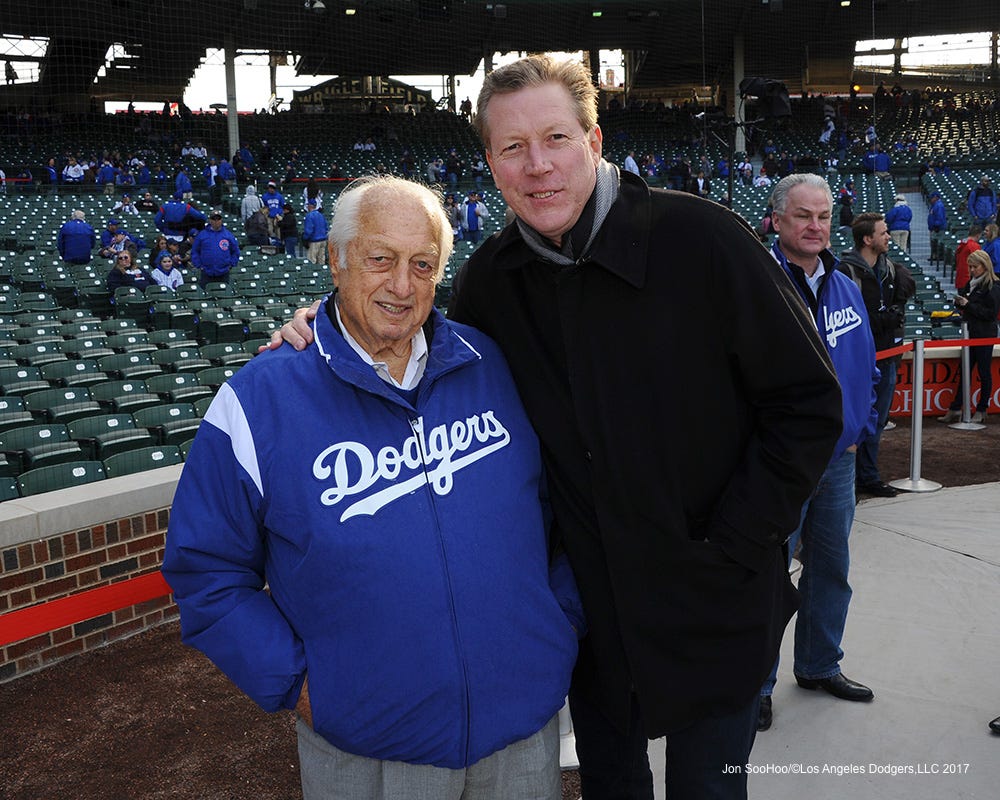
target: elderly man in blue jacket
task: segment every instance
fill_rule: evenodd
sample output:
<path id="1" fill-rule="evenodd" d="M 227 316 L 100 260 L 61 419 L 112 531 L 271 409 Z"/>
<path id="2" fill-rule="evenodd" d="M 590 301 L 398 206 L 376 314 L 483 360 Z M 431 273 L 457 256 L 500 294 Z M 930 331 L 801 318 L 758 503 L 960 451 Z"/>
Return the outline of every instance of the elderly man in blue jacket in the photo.
<path id="1" fill-rule="evenodd" d="M 316 344 L 304 357 L 289 346 L 254 359 L 222 387 L 205 415 L 174 498 L 163 569 L 180 607 L 183 640 L 201 650 L 264 710 L 296 709 L 301 781 L 305 800 L 435 800 L 461 797 L 560 800 L 558 712 L 566 696 L 584 619 L 566 557 L 550 557 L 540 495 L 541 451 L 500 348 L 479 330 L 447 321 L 434 307 L 434 292 L 452 248 L 452 232 L 439 197 L 424 186 L 380 175 L 342 193 L 332 220 L 329 253 L 336 292 L 326 300 L 313 328 Z"/>
<path id="2" fill-rule="evenodd" d="M 202 287 L 209 283 L 227 281 L 232 268 L 238 264 L 240 257 L 240 248 L 234 235 L 223 226 L 221 212 L 215 211 L 209 215 L 209 227 L 201 231 L 194 240 L 190 253 L 192 266 L 202 271 L 199 282 Z"/>

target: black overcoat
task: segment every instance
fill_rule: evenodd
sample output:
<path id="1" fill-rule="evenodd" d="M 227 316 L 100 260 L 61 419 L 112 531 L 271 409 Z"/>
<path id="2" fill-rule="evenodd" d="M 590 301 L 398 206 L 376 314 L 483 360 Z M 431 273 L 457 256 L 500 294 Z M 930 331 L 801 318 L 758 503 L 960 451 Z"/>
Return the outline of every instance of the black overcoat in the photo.
<path id="1" fill-rule="evenodd" d="M 650 190 L 642 180 L 623 173 L 621 191 L 589 253 L 575 265 L 560 268 L 535 256 L 513 224 L 484 243 L 469 261 L 458 282 L 450 316 L 484 330 L 502 346 L 543 447 L 557 535 L 567 551 L 581 591 L 589 626 L 573 681 L 621 728 L 628 722 L 631 691 L 636 691 L 647 736 L 655 737 L 745 705 L 758 692 L 775 659 L 783 630 L 798 602 L 787 574 L 783 543 L 799 522 L 800 510 L 829 461 L 841 427 L 841 391 L 814 324 L 789 280 L 746 225 L 728 209 L 684 193 Z"/>

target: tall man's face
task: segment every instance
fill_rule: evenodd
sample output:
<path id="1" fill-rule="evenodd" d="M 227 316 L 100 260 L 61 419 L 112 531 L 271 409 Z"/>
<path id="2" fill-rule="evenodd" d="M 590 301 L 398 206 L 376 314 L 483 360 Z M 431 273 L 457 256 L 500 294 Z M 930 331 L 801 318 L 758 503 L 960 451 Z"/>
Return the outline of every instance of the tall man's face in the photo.
<path id="1" fill-rule="evenodd" d="M 489 103 L 489 138 L 486 155 L 496 183 L 507 203 L 524 222 L 555 243 L 561 243 L 562 236 L 574 226 L 594 189 L 596 181 L 596 166 L 601 156 L 602 135 L 599 126 L 587 133 L 577 119 L 569 91 L 559 83 L 547 84 L 493 96 Z"/>

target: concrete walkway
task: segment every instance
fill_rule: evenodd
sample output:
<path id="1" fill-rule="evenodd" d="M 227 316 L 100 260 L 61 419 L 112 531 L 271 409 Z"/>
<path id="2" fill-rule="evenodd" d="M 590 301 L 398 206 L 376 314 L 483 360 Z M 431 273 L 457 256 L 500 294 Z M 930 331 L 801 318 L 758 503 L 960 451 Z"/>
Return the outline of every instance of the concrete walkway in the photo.
<path id="1" fill-rule="evenodd" d="M 1000 711 L 1000 484 L 986 484 L 863 502 L 858 508 L 852 535 L 851 581 L 854 591 L 844 644 L 844 673 L 872 687 L 877 697 L 871 704 L 854 704 L 798 688 L 791 673 L 792 651 L 791 625 L 784 639 L 778 685 L 774 694 L 774 727 L 758 736 L 751 758 L 750 797 L 769 800 L 949 800 L 1000 797 L 1000 737 L 991 734 L 986 726 Z M 657 800 L 663 800 L 663 740 L 650 743 Z"/>

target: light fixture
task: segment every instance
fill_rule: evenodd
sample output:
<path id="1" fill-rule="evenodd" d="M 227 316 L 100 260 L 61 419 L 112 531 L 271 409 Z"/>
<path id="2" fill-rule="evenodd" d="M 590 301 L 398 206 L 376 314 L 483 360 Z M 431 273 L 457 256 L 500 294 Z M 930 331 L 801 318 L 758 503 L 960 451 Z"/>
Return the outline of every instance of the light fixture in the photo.
<path id="1" fill-rule="evenodd" d="M 324 14 L 326 11 L 326 6 L 323 0 L 305 0 L 304 5 L 305 9 L 310 10 L 318 14 Z"/>
<path id="2" fill-rule="evenodd" d="M 602 15 L 602 11 L 599 9 L 596 9 L 592 10 L 592 17 L 595 18 L 600 18 Z"/>
<path id="3" fill-rule="evenodd" d="M 347 7 L 344 12 L 346 16 L 353 16 L 357 13 L 357 9 L 353 7 Z"/>
<path id="4" fill-rule="evenodd" d="M 840 5 L 842 8 L 846 8 L 851 6 L 851 0 L 840 0 Z"/>

